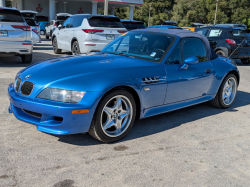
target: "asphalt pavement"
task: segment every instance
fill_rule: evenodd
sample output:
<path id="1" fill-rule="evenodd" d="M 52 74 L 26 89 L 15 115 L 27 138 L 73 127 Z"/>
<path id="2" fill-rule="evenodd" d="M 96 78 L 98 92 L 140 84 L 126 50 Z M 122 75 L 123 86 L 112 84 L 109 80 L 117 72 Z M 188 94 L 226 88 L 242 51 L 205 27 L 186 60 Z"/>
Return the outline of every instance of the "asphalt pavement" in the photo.
<path id="1" fill-rule="evenodd" d="M 124 187 L 129 186 L 186 186 L 198 187 L 209 186 L 218 187 L 231 186 L 250 187 L 250 72 L 250 65 L 243 65 L 239 61 L 238 65 L 241 75 L 241 79 L 236 99 L 232 107 L 226 110 L 213 108 L 206 103 L 138 121 L 127 136 L 119 142 L 108 144 L 101 143 L 87 134 L 81 134 L 65 136 L 56 136 L 37 131 L 35 126 L 17 120 L 14 115 L 8 113 L 9 101 L 7 95 L 7 86 L 14 81 L 16 73 L 28 65 L 21 63 L 20 57 L 0 58 L 0 179 L 0 187 L 7 187 L 11 186 L 24 187 L 70 187 L 99 186 L 115 187 L 120 186 Z M 53 53 L 50 41 L 43 39 L 42 43 L 34 47 L 33 63 L 59 56 Z M 70 55 L 65 52 L 61 55 Z"/>

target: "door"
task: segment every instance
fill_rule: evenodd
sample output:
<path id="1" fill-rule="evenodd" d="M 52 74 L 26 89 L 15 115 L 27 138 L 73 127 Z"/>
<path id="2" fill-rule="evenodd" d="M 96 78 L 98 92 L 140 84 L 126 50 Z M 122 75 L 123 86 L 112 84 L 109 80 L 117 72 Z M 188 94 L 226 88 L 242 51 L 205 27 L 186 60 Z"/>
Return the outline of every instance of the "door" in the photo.
<path id="1" fill-rule="evenodd" d="M 68 18 L 63 24 L 61 29 L 59 31 L 59 28 L 56 34 L 58 46 L 59 50 L 60 49 L 68 50 L 66 48 L 66 43 L 65 38 L 66 40 L 67 29 L 70 29 L 72 27 L 71 22 L 72 19 L 70 18 Z"/>
<path id="2" fill-rule="evenodd" d="M 168 104 L 185 101 L 187 100 L 201 97 L 206 96 L 209 90 L 213 80 L 213 67 L 207 59 L 207 53 L 205 47 L 203 43 L 200 39 L 196 38 L 184 38 L 179 42 L 174 50 L 168 59 L 165 65 L 165 69 L 166 71 L 168 84 L 166 96 L 164 104 Z M 187 69 L 182 69 L 184 59 L 191 56 L 195 56 L 199 59 L 198 63 L 193 65 L 189 65 Z"/>

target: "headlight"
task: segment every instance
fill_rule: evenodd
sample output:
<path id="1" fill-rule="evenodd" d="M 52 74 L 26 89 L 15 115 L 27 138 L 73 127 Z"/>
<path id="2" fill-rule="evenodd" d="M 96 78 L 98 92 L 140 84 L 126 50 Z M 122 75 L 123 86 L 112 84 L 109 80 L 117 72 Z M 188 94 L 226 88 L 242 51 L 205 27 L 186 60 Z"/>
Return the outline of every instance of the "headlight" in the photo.
<path id="1" fill-rule="evenodd" d="M 78 103 L 82 98 L 86 92 L 84 91 L 76 91 L 68 90 L 53 88 L 45 88 L 37 97 L 37 98 L 41 98 L 43 99 L 56 101 L 60 102 L 73 103 Z"/>

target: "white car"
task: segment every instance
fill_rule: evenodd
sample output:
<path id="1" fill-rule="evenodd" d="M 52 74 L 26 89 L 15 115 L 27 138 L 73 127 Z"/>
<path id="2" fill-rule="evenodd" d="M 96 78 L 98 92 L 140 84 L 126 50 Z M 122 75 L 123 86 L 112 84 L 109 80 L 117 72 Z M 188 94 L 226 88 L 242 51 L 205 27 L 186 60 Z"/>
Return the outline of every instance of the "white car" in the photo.
<path id="1" fill-rule="evenodd" d="M 90 51 L 97 51 L 103 48 L 112 41 L 117 38 L 123 33 L 127 32 L 126 28 L 123 25 L 118 17 L 114 16 L 108 16 L 85 14 L 80 14 L 78 15 L 74 15 L 70 17 L 61 25 L 53 32 L 52 39 L 53 48 L 55 54 L 59 54 L 63 50 L 71 51 L 73 55 L 84 53 L 88 53 Z"/>
<path id="2" fill-rule="evenodd" d="M 21 56 L 23 64 L 24 63 L 31 63 L 32 61 L 33 41 L 32 43 L 31 32 L 32 34 L 31 28 L 25 21 L 19 10 L 11 8 L 1 7 L 0 8 L 0 56 Z"/>
<path id="3" fill-rule="evenodd" d="M 47 27 L 45 29 L 46 39 L 50 39 L 48 38 L 51 37 L 54 30 L 61 24 L 63 24 L 63 23 L 67 18 L 71 16 L 71 14 L 65 13 L 58 13 L 57 15 L 56 13 L 56 17 L 55 20 L 51 20 Z"/>
<path id="4" fill-rule="evenodd" d="M 20 11 L 24 18 L 27 24 L 31 27 L 32 33 L 32 38 L 33 44 L 37 43 L 41 43 L 40 31 L 40 27 L 38 23 L 35 21 L 36 17 L 36 15 L 38 12 L 30 10 L 22 10 Z"/>

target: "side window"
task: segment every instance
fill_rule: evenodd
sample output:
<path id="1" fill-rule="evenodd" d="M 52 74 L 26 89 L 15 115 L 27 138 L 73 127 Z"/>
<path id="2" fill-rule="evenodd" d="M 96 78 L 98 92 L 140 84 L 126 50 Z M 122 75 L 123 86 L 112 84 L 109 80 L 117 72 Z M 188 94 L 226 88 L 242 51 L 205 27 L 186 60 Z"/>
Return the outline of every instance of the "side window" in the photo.
<path id="1" fill-rule="evenodd" d="M 200 39 L 196 38 L 186 38 L 182 39 L 182 49 L 183 61 L 187 58 L 192 56 L 196 56 L 199 60 L 199 62 L 202 62 L 207 61 L 207 55 L 205 47 L 203 43 Z"/>
<path id="2" fill-rule="evenodd" d="M 71 24 L 72 18 L 68 18 L 63 24 L 63 28 L 71 28 L 73 26 Z"/>
<path id="3" fill-rule="evenodd" d="M 172 52 L 167 61 L 167 64 L 172 65 L 177 64 L 181 64 L 181 43 L 179 42 L 176 46 L 174 50 Z"/>
<path id="4" fill-rule="evenodd" d="M 205 36 L 207 32 L 208 29 L 200 29 L 196 32 L 198 33 Z"/>
<path id="5" fill-rule="evenodd" d="M 72 24 L 74 28 L 77 27 L 81 26 L 82 22 L 83 19 L 80 17 L 74 17 L 76 18 L 72 18 L 71 24 Z"/>
<path id="6" fill-rule="evenodd" d="M 222 29 L 211 29 L 209 33 L 208 37 L 220 37 L 222 33 Z"/>

